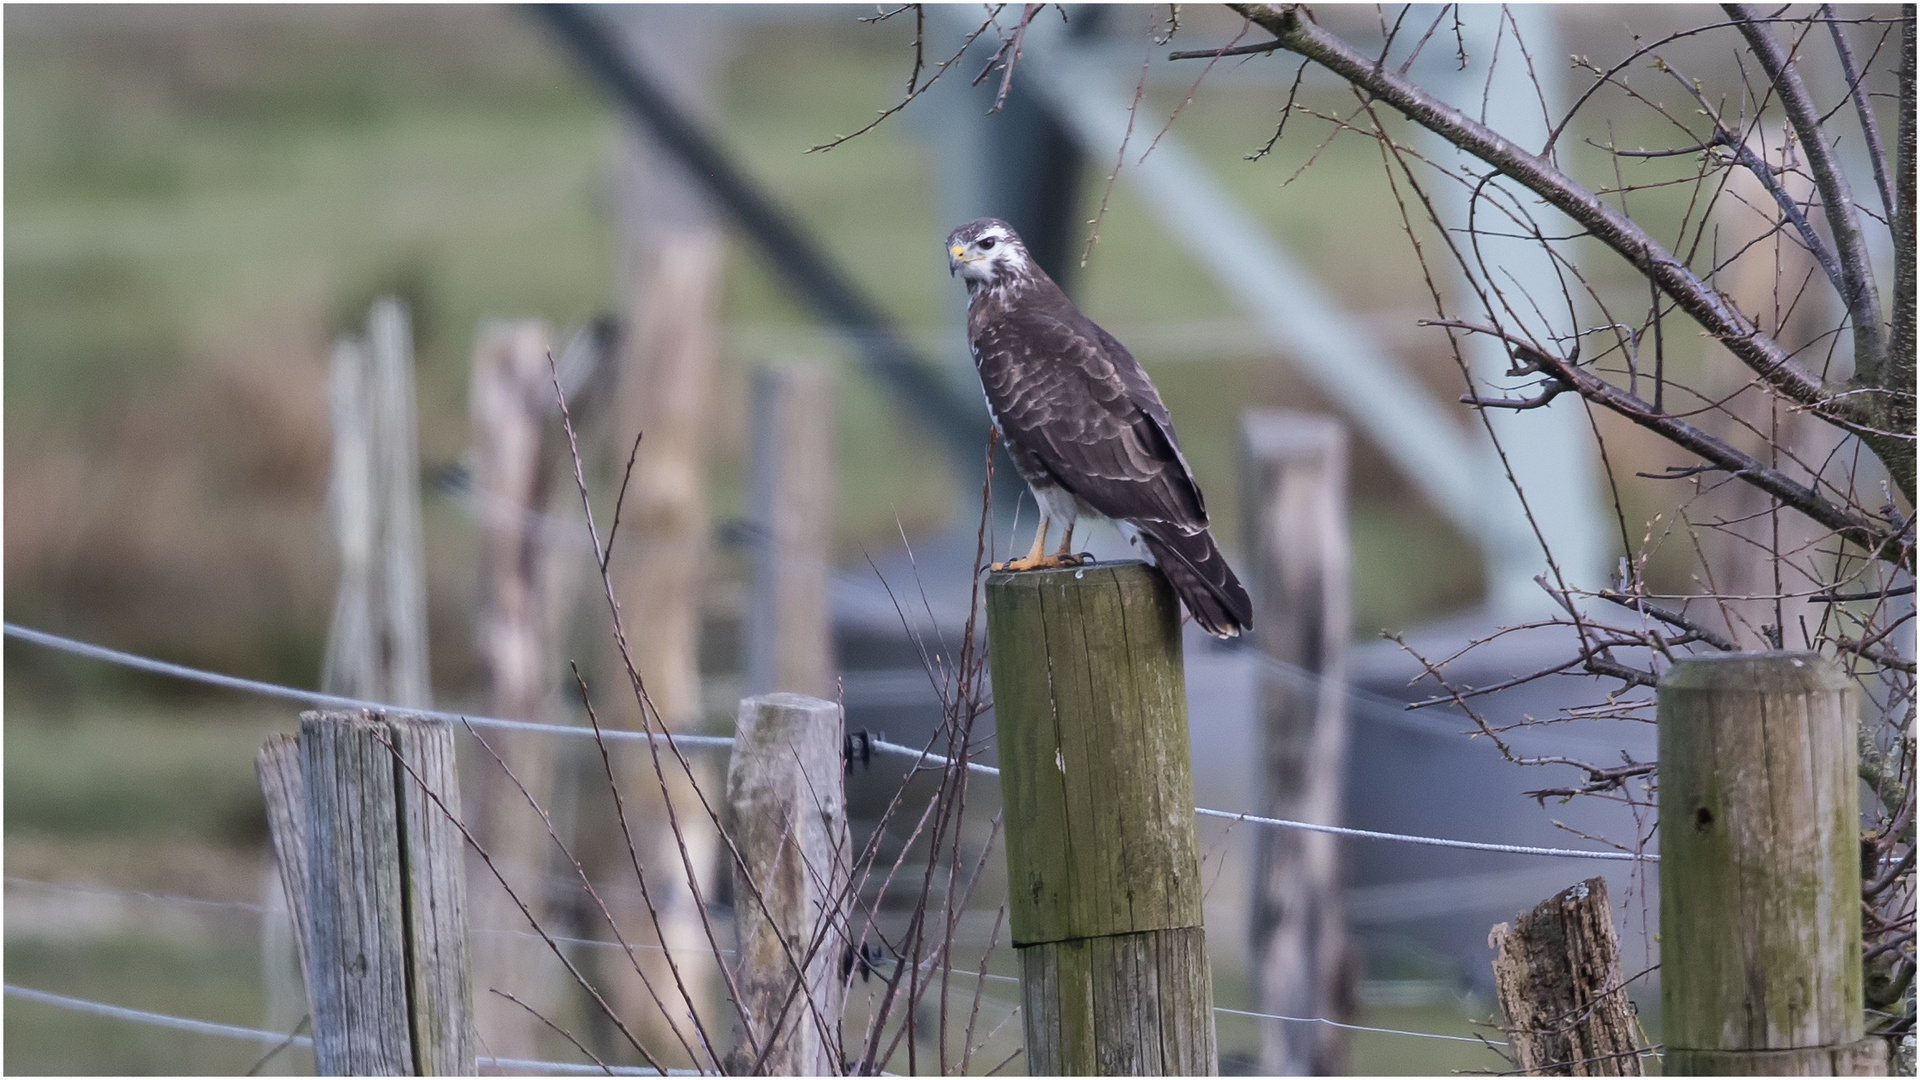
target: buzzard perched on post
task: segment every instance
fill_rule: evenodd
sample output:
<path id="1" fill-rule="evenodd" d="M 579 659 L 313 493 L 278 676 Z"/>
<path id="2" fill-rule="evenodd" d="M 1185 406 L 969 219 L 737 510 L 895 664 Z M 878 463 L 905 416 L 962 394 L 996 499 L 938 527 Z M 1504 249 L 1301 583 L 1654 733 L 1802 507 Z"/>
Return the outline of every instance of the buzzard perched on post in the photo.
<path id="1" fill-rule="evenodd" d="M 946 238 L 951 270 L 964 278 L 969 294 L 968 337 L 989 410 L 1019 474 L 1033 490 L 1041 515 L 1030 554 L 994 568 L 1017 571 L 1080 565 L 1070 546 L 1077 517 L 1085 512 L 1115 520 L 1130 540 L 1141 540 L 1197 622 L 1212 635 L 1230 638 L 1251 627 L 1251 602 L 1211 537 L 1203 497 L 1178 446 L 1168 411 L 1146 373 L 1123 345 L 1081 313 L 1031 257 L 1009 224 L 985 217 L 957 228 Z M 1055 523 L 1064 531 L 1059 547 L 1050 557 L 1045 554 L 1046 537 Z"/>

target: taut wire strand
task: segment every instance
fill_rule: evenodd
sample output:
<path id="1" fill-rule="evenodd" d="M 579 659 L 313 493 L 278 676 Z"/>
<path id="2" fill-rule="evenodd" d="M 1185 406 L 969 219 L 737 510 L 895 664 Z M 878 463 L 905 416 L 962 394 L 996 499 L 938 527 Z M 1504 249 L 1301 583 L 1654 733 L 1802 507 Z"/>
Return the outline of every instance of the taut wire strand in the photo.
<path id="1" fill-rule="evenodd" d="M 301 689 L 202 670 L 91 644 L 7 622 L 3 624 L 5 636 L 80 656 L 161 675 L 274 697 L 336 707 L 399 712 L 443 719 L 472 727 L 514 730 L 616 741 L 650 741 L 662 739 L 693 747 L 730 748 L 735 740 L 726 736 L 662 734 L 574 725 L 534 723 L 445 711 L 403 708 L 389 704 Z M 1358 829 L 1196 807 L 1197 815 L 1256 825 L 1325 833 L 1353 838 L 1509 854 L 1616 861 L 1658 862 L 1658 855 L 1621 851 L 1603 851 L 1480 842 Z M 915 758 L 914 769 L 945 769 L 953 760 L 930 751 L 873 738 L 870 746 L 876 751 Z M 970 760 L 966 768 L 981 775 L 999 777 L 1000 769 Z"/>

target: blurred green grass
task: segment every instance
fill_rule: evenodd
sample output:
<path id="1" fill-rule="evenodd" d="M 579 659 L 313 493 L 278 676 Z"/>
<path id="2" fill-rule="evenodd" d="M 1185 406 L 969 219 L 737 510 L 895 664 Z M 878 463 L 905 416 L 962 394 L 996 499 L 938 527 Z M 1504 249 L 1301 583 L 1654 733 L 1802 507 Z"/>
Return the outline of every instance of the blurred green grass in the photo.
<path id="1" fill-rule="evenodd" d="M 9 679 L 5 701 L 5 852 L 9 882 L 4 963 L 9 983 L 99 1002 L 248 1027 L 261 1027 L 265 1001 L 257 917 L 154 901 L 107 902 L 104 912 L 91 895 L 34 889 L 30 882 L 67 883 L 218 901 L 258 901 L 265 819 L 252 756 L 268 732 L 292 728 L 295 708 L 177 697 L 60 700 L 23 692 Z M 5 1071 L 17 1074 L 239 1074 L 254 1066 L 268 1047 L 149 1027 L 10 998 L 5 1009 Z"/>
<path id="2" fill-rule="evenodd" d="M 46 711 L 9 694 L 5 759 L 5 814 L 7 834 L 37 833 L 67 837 L 111 837 L 144 843 L 203 842 L 238 848 L 256 848 L 267 836 L 260 790 L 251 769 L 252 755 L 269 732 L 291 728 L 295 707 L 176 704 L 170 707 L 124 703 L 109 707 L 91 703 L 75 712 Z"/>
<path id="3" fill-rule="evenodd" d="M 59 944 L 7 942 L 7 979 L 12 982 L 64 995 L 201 1020 L 257 1028 L 261 1021 L 260 966 L 257 941 L 171 942 L 128 936 Z M 273 1048 L 269 1045 L 131 1024 L 125 1020 L 87 1015 L 50 1005 L 9 998 L 5 1010 L 5 1072 L 16 1075 L 245 1075 Z M 312 1075 L 311 1051 L 291 1047 L 275 1060 L 287 1070 Z"/>

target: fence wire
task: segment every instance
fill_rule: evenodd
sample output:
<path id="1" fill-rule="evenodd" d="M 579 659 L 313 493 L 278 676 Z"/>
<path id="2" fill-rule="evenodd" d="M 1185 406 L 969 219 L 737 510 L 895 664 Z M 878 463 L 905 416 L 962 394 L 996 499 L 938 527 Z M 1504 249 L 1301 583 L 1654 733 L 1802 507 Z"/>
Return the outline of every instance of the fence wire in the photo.
<path id="1" fill-rule="evenodd" d="M 5 995 L 67 1010 L 190 1033 L 290 1047 L 312 1048 L 311 1037 L 182 1017 L 86 1000 L 11 984 L 4 984 Z M 1216 1006 L 1214 1013 L 1256 1019 L 1323 1025 L 1352 1031 L 1504 1047 L 1507 1042 L 1480 1038 L 1344 1023 L 1324 1018 L 1292 1017 Z M 616 1075 L 661 1076 L 661 1072 L 647 1067 L 601 1066 L 587 1064 L 482 1056 L 477 1059 L 479 1066 L 540 1072 L 557 1075 Z M 696 1076 L 709 1075 L 696 1070 L 667 1070 L 666 1076 Z M 1016 983 L 1020 980 L 1009 976 L 988 976 Z"/>
<path id="2" fill-rule="evenodd" d="M 439 710 L 411 708 L 291 687 L 208 671 L 100 646 L 6 622 L 4 635 L 48 648 L 134 669 L 199 683 L 317 705 L 407 713 L 442 719 L 475 728 L 526 731 L 562 736 L 598 738 L 608 741 L 664 741 L 671 745 L 711 748 L 732 748 L 732 737 L 651 732 L 529 722 Z M 1652 854 L 1491 843 L 1359 829 L 1195 807 L 1196 815 L 1263 826 L 1333 834 L 1352 838 L 1521 855 L 1615 861 L 1658 862 L 1659 856 Z M 870 745 L 875 751 L 915 758 L 914 770 L 946 768 L 953 760 L 926 750 L 873 738 Z M 980 775 L 999 777 L 1000 769 L 968 760 L 967 769 Z"/>
<path id="3" fill-rule="evenodd" d="M 104 886 L 69 884 L 8 876 L 3 879 L 8 885 L 222 910 L 235 910 L 263 916 L 269 911 L 265 905 L 239 901 L 220 901 Z M 72 1002 L 98 1013 L 136 1021 L 146 1017 L 161 1017 L 184 1030 L 234 1037 L 272 1036 L 275 1042 L 287 1038 L 275 1033 L 179 1018 L 173 1018 L 21 988 L 9 987 L 8 993 L 49 1004 L 63 1005 Z M 1322 1025 L 1362 1032 L 1504 1046 L 1505 1042 L 1477 1038 L 1353 1024 L 1317 1017 L 1296 1017 L 1215 1006 L 1214 1012 L 1218 1015 Z M 955 968 L 951 974 L 1004 985 L 1020 985 L 1018 976 Z M 596 939 L 549 935 L 552 942 L 615 949 L 624 948 L 620 943 Z M 539 939 L 539 935 L 524 931 L 482 928 L 473 933 Z M 657 945 L 637 945 L 633 947 L 660 950 Z M 293 1045 L 311 1045 L 304 1036 Z M 596 1067 L 581 1066 L 590 1072 L 599 1073 Z M 658 1075 L 645 1069 L 638 1075 Z M 722 950 L 725 955 L 733 955 L 732 950 Z M 496 1059 L 503 1063 L 518 1059 Z"/>
<path id="4" fill-rule="evenodd" d="M 81 1013 L 95 1015 L 154 1027 L 236 1040 L 288 1047 L 312 1048 L 312 1037 L 212 1022 L 90 1001 L 8 983 L 3 985 L 5 996 Z M 612 1066 L 487 1056 L 479 1056 L 476 1063 L 479 1067 L 559 1075 L 661 1076 L 661 1071 L 644 1067 Z M 707 1075 L 694 1070 L 667 1070 L 667 1076 L 696 1076 Z"/>

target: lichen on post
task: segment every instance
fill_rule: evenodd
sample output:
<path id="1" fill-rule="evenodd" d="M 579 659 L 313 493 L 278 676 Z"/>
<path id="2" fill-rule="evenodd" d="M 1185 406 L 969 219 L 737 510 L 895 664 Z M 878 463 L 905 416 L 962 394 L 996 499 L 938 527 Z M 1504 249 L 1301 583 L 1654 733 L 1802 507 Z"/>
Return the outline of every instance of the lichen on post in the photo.
<path id="1" fill-rule="evenodd" d="M 1871 1075 L 1885 1072 L 1884 1042 L 1864 1039 L 1855 686 L 1851 680 L 1816 653 L 1724 653 L 1678 661 L 1659 686 L 1662 995 L 1667 1074 Z"/>
<path id="2" fill-rule="evenodd" d="M 1034 1075 L 1210 1075 L 1218 1070 L 1193 802 L 1178 601 L 1157 569 L 1129 562 L 1074 569 L 993 574 L 987 584 L 988 633 L 1004 803 L 1012 938 L 1021 959 L 1028 1072 Z"/>

